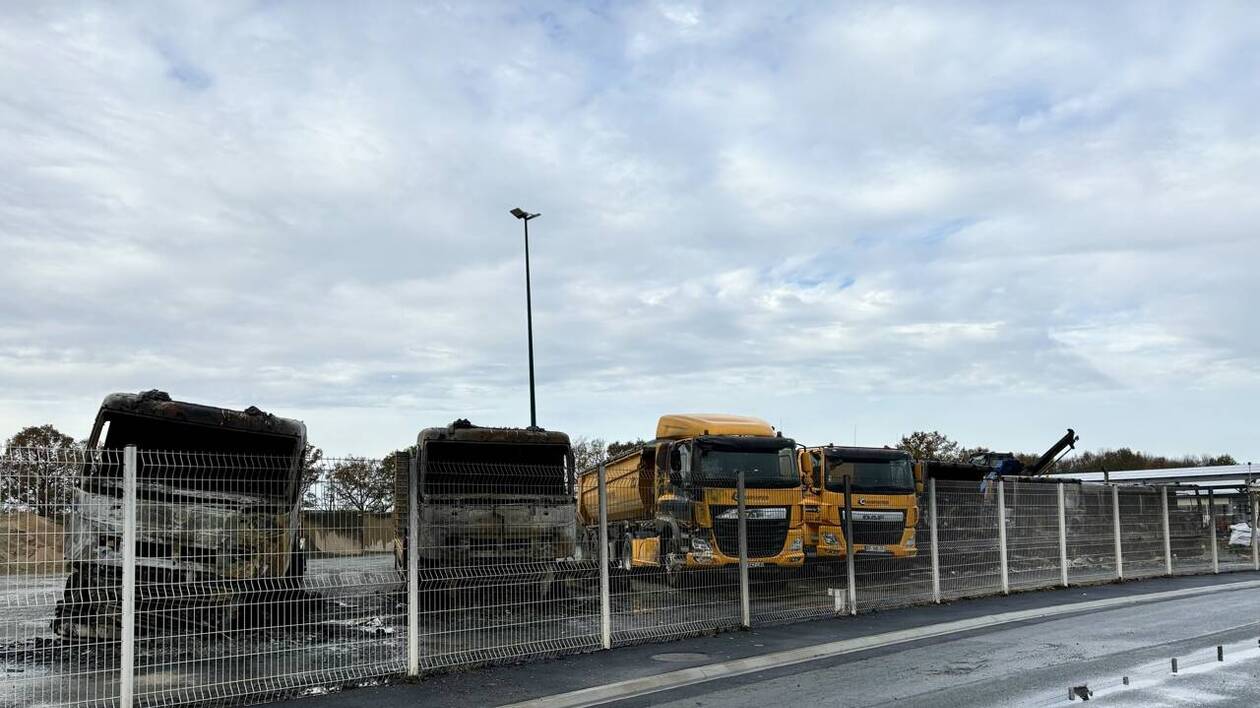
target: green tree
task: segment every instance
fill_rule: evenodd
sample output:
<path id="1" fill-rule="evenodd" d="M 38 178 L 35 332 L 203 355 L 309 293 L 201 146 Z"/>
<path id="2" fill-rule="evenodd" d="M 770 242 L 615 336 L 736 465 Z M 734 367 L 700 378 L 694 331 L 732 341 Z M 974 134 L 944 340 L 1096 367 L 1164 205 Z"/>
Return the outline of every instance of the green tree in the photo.
<path id="1" fill-rule="evenodd" d="M 304 506 L 311 507 L 316 506 L 318 499 L 317 484 L 320 480 L 324 470 L 322 463 L 323 451 L 308 441 L 304 447 L 302 463 L 302 497 Z"/>
<path id="2" fill-rule="evenodd" d="M 0 459 L 0 501 L 6 507 L 28 507 L 40 516 L 54 516 L 66 513 L 72 501 L 75 481 L 81 465 L 81 446 L 70 436 L 63 434 L 50 424 L 24 428 L 6 441 L 3 455 Z"/>
<path id="3" fill-rule="evenodd" d="M 353 509 L 362 513 L 379 513 L 391 511 L 393 502 L 393 467 L 380 461 L 363 457 L 349 457 L 333 462 L 328 473 L 327 484 L 334 503 L 339 507 Z"/>
<path id="4" fill-rule="evenodd" d="M 895 447 L 910 453 L 914 460 L 927 460 L 960 461 L 966 451 L 962 450 L 958 443 L 938 431 L 916 431 L 902 437 Z"/>
<path id="5" fill-rule="evenodd" d="M 583 436 L 577 436 L 572 443 L 576 469 L 579 472 L 594 467 L 600 463 L 642 447 L 648 443 L 641 439 L 626 441 L 614 441 L 608 442 L 601 438 L 587 438 Z"/>

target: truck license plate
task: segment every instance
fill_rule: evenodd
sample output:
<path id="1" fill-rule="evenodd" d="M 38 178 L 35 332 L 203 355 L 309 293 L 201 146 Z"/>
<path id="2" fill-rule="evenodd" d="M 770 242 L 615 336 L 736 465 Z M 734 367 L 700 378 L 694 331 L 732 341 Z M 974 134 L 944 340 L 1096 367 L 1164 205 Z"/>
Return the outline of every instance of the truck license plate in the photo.
<path id="1" fill-rule="evenodd" d="M 887 547 L 883 545 L 867 545 L 863 547 L 865 551 L 875 553 L 882 553 L 887 552 Z"/>

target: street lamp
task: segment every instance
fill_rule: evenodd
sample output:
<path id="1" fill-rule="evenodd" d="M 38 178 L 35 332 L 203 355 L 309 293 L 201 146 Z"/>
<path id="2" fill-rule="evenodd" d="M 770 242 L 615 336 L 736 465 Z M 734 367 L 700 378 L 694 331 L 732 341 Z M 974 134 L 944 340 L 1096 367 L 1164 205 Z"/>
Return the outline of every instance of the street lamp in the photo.
<path id="1" fill-rule="evenodd" d="M 527 321 L 530 403 L 530 428 L 536 427 L 536 410 L 532 330 L 532 308 L 529 261 L 528 226 L 529 221 L 540 216 L 540 213 L 530 213 L 518 208 L 514 208 L 509 212 L 515 217 L 523 221 L 524 228 L 525 250 L 525 265 L 527 300 Z"/>

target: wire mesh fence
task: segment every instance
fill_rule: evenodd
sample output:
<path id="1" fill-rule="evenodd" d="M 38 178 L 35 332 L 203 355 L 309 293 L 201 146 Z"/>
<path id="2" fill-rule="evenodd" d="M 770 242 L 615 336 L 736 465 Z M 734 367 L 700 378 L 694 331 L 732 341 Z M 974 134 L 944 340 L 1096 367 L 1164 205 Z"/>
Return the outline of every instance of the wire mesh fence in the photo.
<path id="1" fill-rule="evenodd" d="M 1032 481 L 1005 480 L 1003 484 L 1005 497 L 1004 503 L 1009 579 L 1010 589 L 1027 589 L 1059 585 L 1061 574 L 1058 517 L 1058 484 Z"/>
<path id="2" fill-rule="evenodd" d="M 1168 499 L 1163 488 L 1119 487 L 1117 491 L 1119 501 L 1123 571 L 1126 578 L 1136 578 L 1163 575 L 1167 573 L 1163 525 Z"/>
<path id="3" fill-rule="evenodd" d="M 565 457 L 497 462 L 432 454 L 305 461 L 301 457 L 68 448 L 57 450 L 8 450 L 0 458 L 3 539 L 0 543 L 0 705 L 218 705 L 252 703 L 460 667 L 590 651 L 620 645 L 766 624 L 808 620 L 928 602 L 1115 578 L 1118 565 L 1126 578 L 1213 571 L 1213 545 L 1220 572 L 1255 568 L 1248 513 L 1211 508 L 1192 488 L 1117 487 L 1056 480 L 1008 478 L 983 482 L 928 480 L 922 490 L 896 496 L 822 489 L 809 498 L 801 487 L 763 479 L 714 481 L 689 497 L 635 463 L 577 475 Z"/>
<path id="4" fill-rule="evenodd" d="M 1070 582 L 1089 582 L 1116 578 L 1116 540 L 1111 487 L 1107 485 L 1085 483 L 1065 487 L 1065 512 L 1067 532 L 1068 576 Z"/>
<path id="5" fill-rule="evenodd" d="M 111 581 L 121 573 L 122 559 L 118 538 L 91 534 L 95 527 L 117 527 L 118 499 L 107 491 L 120 489 L 124 464 L 120 450 L 87 453 L 77 448 L 37 449 L 8 449 L 0 459 L 0 524 L 4 530 L 0 545 L 0 651 L 4 680 L 0 682 L 0 704 L 21 706 L 42 703 L 75 706 L 112 705 L 118 701 L 121 610 L 116 583 Z M 80 484 L 82 478 L 94 480 L 91 486 Z"/>
<path id="6" fill-rule="evenodd" d="M 1174 574 L 1194 574 L 1212 571 L 1212 554 L 1213 532 L 1210 525 L 1210 514 L 1207 503 L 1207 496 L 1200 494 L 1198 489 L 1174 490 L 1170 504 L 1170 535 Z"/>
<path id="7" fill-rule="evenodd" d="M 940 580 L 941 596 L 949 599 L 995 594 L 1002 592 L 998 507 L 996 503 L 996 489 L 991 485 L 982 486 L 974 482 L 941 480 L 936 482 Z"/>

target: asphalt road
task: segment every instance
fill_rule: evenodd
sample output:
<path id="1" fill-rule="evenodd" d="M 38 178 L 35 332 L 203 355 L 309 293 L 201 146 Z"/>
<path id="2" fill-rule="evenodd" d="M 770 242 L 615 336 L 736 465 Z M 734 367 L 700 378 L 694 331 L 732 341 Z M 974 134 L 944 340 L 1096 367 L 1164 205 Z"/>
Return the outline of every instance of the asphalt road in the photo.
<path id="1" fill-rule="evenodd" d="M 1085 685 L 1094 691 L 1093 700 L 1102 705 L 1144 706 L 1181 705 L 1254 706 L 1260 703 L 1260 668 L 1260 591 L 1253 589 L 1094 612 L 1016 626 L 996 628 L 894 650 L 884 650 L 718 682 L 612 704 L 625 707 L 643 705 L 695 708 L 707 706 L 767 706 L 791 695 L 795 703 L 810 705 L 881 706 L 907 700 L 906 705 L 959 706 L 1066 705 L 1069 687 Z M 1215 645 L 1226 645 L 1226 663 L 1216 662 Z M 1179 657 L 1179 675 L 1170 674 L 1170 657 Z M 1121 681 L 1124 676 L 1131 677 L 1128 690 Z"/>
<path id="2" fill-rule="evenodd" d="M 656 693 L 612 704 L 619 706 L 759 706 L 781 704 L 788 695 L 794 703 L 833 706 L 882 705 L 906 700 L 909 705 L 961 706 L 1066 705 L 1069 686 L 1088 685 L 1101 705 L 1255 705 L 1260 702 L 1260 647 L 1260 589 L 1228 591 L 1019 623 L 873 650 Z M 1173 590 L 1201 588 L 1258 579 L 1249 572 L 1218 576 L 1170 578 L 961 601 L 940 606 L 917 607 L 656 644 L 639 645 L 517 666 L 503 666 L 429 677 L 419 683 L 356 689 L 292 702 L 298 708 L 497 705 L 551 696 L 582 688 L 857 637 L 1015 611 Z M 1181 674 L 1169 675 L 1168 658 L 1179 656 Z M 1215 662 L 1215 645 L 1226 644 L 1226 663 Z"/>

